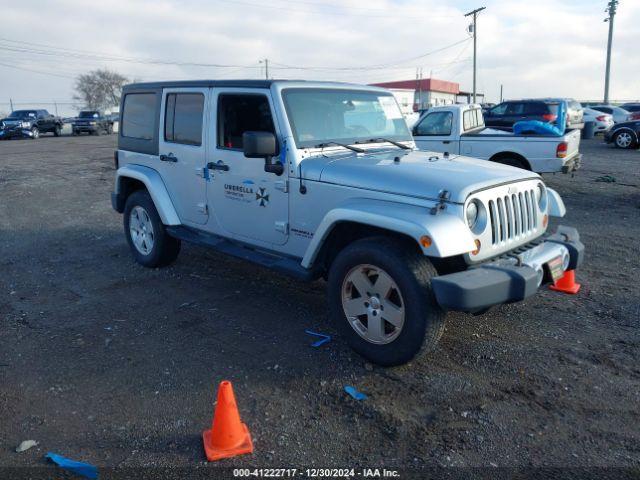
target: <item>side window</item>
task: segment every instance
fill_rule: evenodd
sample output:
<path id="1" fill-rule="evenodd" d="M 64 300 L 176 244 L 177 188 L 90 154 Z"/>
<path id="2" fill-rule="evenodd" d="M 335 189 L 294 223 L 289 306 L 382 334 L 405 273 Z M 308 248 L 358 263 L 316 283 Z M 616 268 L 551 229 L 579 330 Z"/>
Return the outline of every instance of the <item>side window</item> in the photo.
<path id="1" fill-rule="evenodd" d="M 151 140 L 154 138 L 155 116 L 155 94 L 149 93 L 132 94 L 125 95 L 124 103 L 122 127 L 122 136 L 132 138 L 147 140 Z"/>
<path id="2" fill-rule="evenodd" d="M 503 103 L 493 107 L 489 112 L 493 115 L 504 115 L 509 104 L 507 103 Z"/>
<path id="3" fill-rule="evenodd" d="M 530 115 L 543 115 L 548 113 L 549 109 L 545 103 L 539 102 L 530 102 L 525 104 L 524 105 L 524 113 Z"/>
<path id="4" fill-rule="evenodd" d="M 416 127 L 416 135 L 451 135 L 453 116 L 451 112 L 434 112 L 427 115 L 420 124 Z"/>
<path id="5" fill-rule="evenodd" d="M 223 148 L 242 150 L 243 146 L 242 141 L 243 133 L 249 131 L 259 131 L 275 133 L 274 125 L 268 100 L 266 96 L 261 94 L 221 94 L 218 99 L 217 146 Z"/>
<path id="6" fill-rule="evenodd" d="M 165 118 L 165 126 L 164 133 L 165 141 L 169 142 L 192 145 L 198 146 L 202 144 L 202 132 L 204 105 L 204 95 L 200 93 L 170 93 L 166 95 Z"/>
<path id="7" fill-rule="evenodd" d="M 513 102 L 508 104 L 508 106 L 506 110 L 506 115 L 522 115 L 524 112 L 524 104 L 519 102 Z"/>

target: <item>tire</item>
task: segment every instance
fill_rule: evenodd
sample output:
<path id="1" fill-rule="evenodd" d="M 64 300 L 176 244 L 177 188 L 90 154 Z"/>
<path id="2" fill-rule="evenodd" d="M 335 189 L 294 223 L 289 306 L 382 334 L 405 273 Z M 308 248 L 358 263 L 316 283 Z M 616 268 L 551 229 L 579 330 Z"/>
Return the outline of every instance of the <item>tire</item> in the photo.
<path id="1" fill-rule="evenodd" d="M 40 135 L 40 133 L 39 129 L 35 126 L 31 128 L 31 132 L 32 134 L 31 139 L 38 139 Z"/>
<path id="2" fill-rule="evenodd" d="M 108 135 L 112 135 L 113 133 L 113 125 L 111 124 L 109 124 L 107 128 L 107 133 Z"/>
<path id="3" fill-rule="evenodd" d="M 372 237 L 356 241 L 339 253 L 330 268 L 328 282 L 328 301 L 330 313 L 341 333 L 354 350 L 372 363 L 384 366 L 401 365 L 433 349 L 444 331 L 445 313 L 437 303 L 431 287 L 431 279 L 438 273 L 426 257 L 410 245 L 388 237 Z M 401 324 L 400 328 L 389 323 L 390 312 L 398 313 L 398 306 L 402 314 L 402 320 L 395 314 L 395 321 Z M 380 282 L 390 285 L 389 278 L 392 286 L 389 290 L 380 286 L 379 291 L 387 291 L 387 295 L 380 295 L 376 290 Z M 359 293 L 356 283 L 361 283 L 363 291 L 372 288 L 372 292 Z M 351 313 L 361 312 L 357 315 L 348 317 L 346 311 L 350 308 L 356 308 Z M 362 273 L 369 283 L 350 280 L 360 278 Z M 377 317 L 379 322 L 371 324 Z M 377 330 L 373 326 L 381 324 Z M 376 295 L 379 301 L 374 303 Z"/>
<path id="4" fill-rule="evenodd" d="M 62 128 L 58 125 L 56 125 L 53 132 L 55 137 L 57 137 L 61 136 L 62 130 Z"/>
<path id="5" fill-rule="evenodd" d="M 614 139 L 614 145 L 618 148 L 624 149 L 628 149 L 635 148 L 636 144 L 632 134 L 628 131 L 623 130 L 615 134 Z"/>
<path id="6" fill-rule="evenodd" d="M 171 264 L 178 256 L 181 244 L 180 240 L 174 238 L 168 235 L 149 194 L 146 190 L 137 190 L 127 198 L 123 214 L 124 231 L 127 242 L 137 263 L 150 268 L 161 267 Z M 133 230 L 139 232 L 135 240 L 132 229 L 132 213 L 137 225 L 133 225 Z M 146 237 L 146 249 L 143 241 Z"/>
<path id="7" fill-rule="evenodd" d="M 527 170 L 531 170 L 528 166 L 522 159 L 510 157 L 506 157 L 504 158 L 500 158 L 492 161 L 497 163 Z"/>
<path id="8" fill-rule="evenodd" d="M 93 133 L 93 135 L 98 136 L 102 135 L 100 134 L 102 133 L 100 128 L 96 128 Z"/>

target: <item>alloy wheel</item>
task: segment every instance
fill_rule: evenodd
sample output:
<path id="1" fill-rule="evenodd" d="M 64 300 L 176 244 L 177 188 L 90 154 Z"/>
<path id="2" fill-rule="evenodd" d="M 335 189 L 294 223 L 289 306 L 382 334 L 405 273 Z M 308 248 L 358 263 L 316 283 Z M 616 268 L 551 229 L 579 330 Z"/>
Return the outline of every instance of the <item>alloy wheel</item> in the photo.
<path id="1" fill-rule="evenodd" d="M 405 321 L 405 305 L 399 287 L 390 275 L 382 269 L 376 266 L 368 264 L 361 264 L 351 269 L 344 278 L 341 293 L 343 311 L 352 328 L 365 340 L 374 344 L 387 344 L 395 340 L 401 332 Z"/>
<path id="2" fill-rule="evenodd" d="M 131 238 L 136 249 L 143 255 L 148 255 L 152 251 L 154 243 L 154 229 L 150 218 L 146 210 L 139 205 L 134 207 L 131 211 L 129 219 L 129 227 Z"/>

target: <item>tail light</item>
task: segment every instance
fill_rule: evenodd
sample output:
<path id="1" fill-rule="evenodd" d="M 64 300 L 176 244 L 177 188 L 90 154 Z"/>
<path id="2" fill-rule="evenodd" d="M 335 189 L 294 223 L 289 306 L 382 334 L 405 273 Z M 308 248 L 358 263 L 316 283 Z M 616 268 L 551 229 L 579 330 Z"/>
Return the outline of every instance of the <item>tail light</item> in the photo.
<path id="1" fill-rule="evenodd" d="M 553 114 L 545 114 L 541 117 L 547 122 L 553 122 L 557 119 L 557 115 Z"/>
<path id="2" fill-rule="evenodd" d="M 640 120 L 640 112 L 634 112 L 636 113 L 632 113 L 629 118 L 631 120 Z"/>
<path id="3" fill-rule="evenodd" d="M 605 115 L 601 115 L 597 117 L 596 116 L 596 120 L 602 122 L 606 120 L 606 116 Z"/>
<path id="4" fill-rule="evenodd" d="M 564 158 L 567 156 L 568 148 L 568 143 L 566 142 L 562 142 L 558 144 L 556 151 L 556 157 L 559 158 Z"/>

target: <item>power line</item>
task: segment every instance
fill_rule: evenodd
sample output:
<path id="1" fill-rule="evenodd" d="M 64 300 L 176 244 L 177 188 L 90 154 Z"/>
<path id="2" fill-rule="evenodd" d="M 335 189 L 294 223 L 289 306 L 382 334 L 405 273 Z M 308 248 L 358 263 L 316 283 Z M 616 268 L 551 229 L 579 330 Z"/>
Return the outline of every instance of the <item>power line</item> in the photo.
<path id="1" fill-rule="evenodd" d="M 390 67 L 394 67 L 404 63 L 408 63 L 435 54 L 470 40 L 467 38 L 429 52 L 416 56 L 397 61 L 392 63 L 382 64 L 376 64 L 364 66 L 337 67 L 321 66 L 294 66 L 282 64 L 273 61 L 272 64 L 283 68 L 298 70 L 325 70 L 338 71 L 371 70 L 386 69 Z"/>

